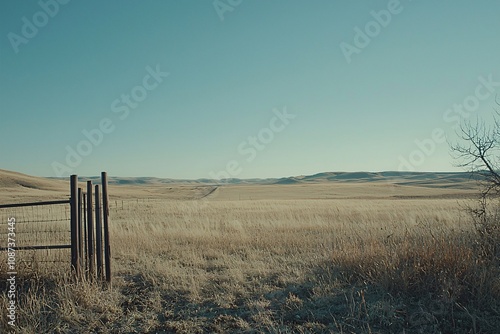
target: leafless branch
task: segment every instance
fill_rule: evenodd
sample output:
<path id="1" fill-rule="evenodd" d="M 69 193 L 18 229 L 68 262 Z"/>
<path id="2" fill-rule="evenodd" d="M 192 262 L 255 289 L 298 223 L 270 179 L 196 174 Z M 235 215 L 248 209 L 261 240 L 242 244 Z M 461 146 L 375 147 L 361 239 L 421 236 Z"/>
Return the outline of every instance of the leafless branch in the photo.
<path id="1" fill-rule="evenodd" d="M 482 122 L 478 121 L 474 124 L 468 121 L 461 124 L 458 135 L 462 142 L 451 146 L 452 151 L 455 153 L 455 157 L 459 162 L 457 166 L 465 168 L 478 175 L 486 181 L 485 194 L 490 194 L 493 190 L 500 194 L 500 173 L 499 169 L 500 165 L 499 157 L 500 149 L 500 114 L 499 117 L 494 117 L 494 127 L 488 127 Z"/>

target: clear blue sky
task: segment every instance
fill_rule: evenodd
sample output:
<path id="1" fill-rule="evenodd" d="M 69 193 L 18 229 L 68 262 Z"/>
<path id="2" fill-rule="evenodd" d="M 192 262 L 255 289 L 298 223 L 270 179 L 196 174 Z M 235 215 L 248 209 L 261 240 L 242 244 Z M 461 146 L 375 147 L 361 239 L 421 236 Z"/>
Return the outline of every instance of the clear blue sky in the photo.
<path id="1" fill-rule="evenodd" d="M 446 112 L 456 104 L 469 103 L 465 115 L 488 117 L 494 110 L 498 84 L 484 85 L 479 78 L 500 82 L 500 1 L 437 1 L 395 1 L 270 0 L 214 1 L 144 0 L 84 1 L 43 0 L 38 1 L 4 1 L 0 6 L 0 104 L 0 168 L 41 176 L 56 176 L 57 170 L 82 175 L 96 175 L 103 169 L 116 176 L 150 176 L 180 178 L 207 178 L 214 175 L 240 177 L 277 177 L 329 171 L 374 171 L 408 169 L 420 171 L 454 171 L 447 143 L 432 138 L 432 132 L 443 130 L 452 141 L 459 109 Z M 275 117 L 285 111 L 295 117 L 284 121 Z M 92 144 L 83 133 L 84 129 L 94 134 Z M 105 133 L 101 136 L 96 132 L 103 120 Z M 371 11 L 379 13 L 379 24 Z M 155 78 L 149 72 L 160 71 Z"/>

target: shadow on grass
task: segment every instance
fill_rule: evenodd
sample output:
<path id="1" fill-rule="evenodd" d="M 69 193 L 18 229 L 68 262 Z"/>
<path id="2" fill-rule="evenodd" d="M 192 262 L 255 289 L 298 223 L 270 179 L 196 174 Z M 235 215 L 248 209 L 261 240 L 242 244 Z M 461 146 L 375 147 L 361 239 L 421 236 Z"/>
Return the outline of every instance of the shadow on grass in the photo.
<path id="1" fill-rule="evenodd" d="M 283 282 L 277 274 L 263 277 L 260 282 L 262 289 L 247 289 L 239 294 L 234 294 L 224 302 L 210 293 L 194 300 L 188 291 L 170 289 L 156 291 L 155 284 L 140 274 L 124 277 L 126 283 L 121 293 L 132 297 L 122 305 L 125 315 L 144 312 L 145 308 L 156 309 L 154 326 L 147 328 L 146 322 L 136 324 L 135 330 L 152 333 L 351 333 L 497 333 L 500 326 L 499 302 L 480 306 L 474 301 L 452 300 L 432 289 L 426 292 L 419 290 L 398 291 L 374 282 L 364 282 L 351 277 L 350 283 L 342 278 L 342 268 L 327 260 L 313 268 L 308 279 L 300 282 Z M 230 291 L 219 290 L 220 295 L 231 295 Z"/>
<path id="2" fill-rule="evenodd" d="M 156 291 L 155 284 L 140 274 L 125 277 L 126 284 L 121 293 L 132 297 L 122 305 L 125 315 L 135 312 L 143 313 L 148 307 L 156 309 L 153 327 L 147 328 L 146 323 L 137 323 L 136 330 L 153 333 L 338 333 L 496 333 L 500 327 L 500 303 L 491 299 L 489 304 L 478 304 L 474 297 L 477 290 L 470 281 L 458 282 L 462 291 L 470 300 L 448 298 L 436 285 L 426 290 L 424 286 L 407 290 L 401 289 L 396 285 L 388 288 L 385 283 L 367 282 L 351 276 L 349 280 L 345 280 L 342 270 L 351 268 L 341 268 L 330 261 L 317 264 L 306 281 L 283 283 L 276 274 L 261 278 L 262 292 L 250 289 L 223 302 L 208 293 L 195 301 L 187 291 L 171 290 Z M 213 291 L 213 287 L 206 286 L 206 291 Z M 432 282 L 431 278 L 417 282 Z M 224 289 L 219 289 L 220 293 L 224 295 Z"/>
<path id="3" fill-rule="evenodd" d="M 492 298 L 478 303 L 478 294 L 486 295 L 489 291 L 478 291 L 479 286 L 491 289 L 495 286 L 479 281 L 492 278 L 480 272 L 466 272 L 461 276 L 454 272 L 432 272 L 413 277 L 404 269 L 411 266 L 401 258 L 402 262 L 391 270 L 377 272 L 367 264 L 335 263 L 331 260 L 320 262 L 308 269 L 307 279 L 295 280 L 277 273 L 257 278 L 247 277 L 248 284 L 235 289 L 224 283 L 224 272 L 216 280 L 206 282 L 196 297 L 189 289 L 181 290 L 152 275 L 117 273 L 115 288 L 108 290 L 90 283 L 74 284 L 67 280 L 33 276 L 17 278 L 17 290 L 20 315 L 24 333 L 286 333 L 497 333 L 500 326 L 500 302 L 495 298 L 495 291 L 491 290 Z M 460 294 L 447 294 L 440 282 L 449 282 L 453 277 L 454 287 Z M 8 287 L 5 275 L 0 279 L 0 287 L 5 294 Z M 26 324 L 36 318 L 37 325 Z"/>

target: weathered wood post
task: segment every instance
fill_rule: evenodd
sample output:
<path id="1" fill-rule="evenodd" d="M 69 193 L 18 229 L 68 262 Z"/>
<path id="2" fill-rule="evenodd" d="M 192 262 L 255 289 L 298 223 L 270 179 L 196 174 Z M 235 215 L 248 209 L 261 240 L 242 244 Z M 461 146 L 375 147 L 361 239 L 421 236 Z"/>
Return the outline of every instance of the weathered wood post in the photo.
<path id="1" fill-rule="evenodd" d="M 95 264 L 94 237 L 93 211 L 93 188 L 92 181 L 87 181 L 87 232 L 88 240 L 87 249 L 88 259 L 89 273 L 89 277 L 93 277 L 94 275 Z"/>
<path id="2" fill-rule="evenodd" d="M 78 249 L 79 257 L 80 275 L 83 270 L 85 261 L 84 254 L 84 235 L 83 220 L 82 222 L 83 216 L 83 190 L 80 186 L 78 189 Z"/>
<path id="3" fill-rule="evenodd" d="M 71 267 L 77 277 L 80 275 L 80 268 L 78 246 L 78 221 L 79 217 L 78 206 L 78 175 L 70 175 L 70 202 L 71 220 L 70 224 L 71 234 Z"/>
<path id="4" fill-rule="evenodd" d="M 103 207 L 104 239 L 105 266 L 106 281 L 111 284 L 111 251 L 110 247 L 109 226 L 109 206 L 108 187 L 107 172 L 101 172 L 102 186 Z"/>
<path id="5" fill-rule="evenodd" d="M 97 276 L 98 280 L 102 280 L 103 274 L 103 257 L 102 234 L 102 226 L 101 211 L 101 207 L 100 192 L 99 185 L 95 185 L 95 216 L 96 238 L 96 248 L 97 270 Z"/>
<path id="6" fill-rule="evenodd" d="M 87 204 L 87 198 L 85 193 L 83 191 L 83 198 L 82 202 L 83 204 L 82 209 L 83 213 L 82 216 L 83 217 L 82 221 L 82 225 L 84 233 L 83 232 L 84 237 L 83 244 L 85 259 L 84 258 L 85 264 L 85 272 L 88 272 L 88 255 L 87 246 L 88 242 L 87 229 L 87 208 L 86 210 Z"/>

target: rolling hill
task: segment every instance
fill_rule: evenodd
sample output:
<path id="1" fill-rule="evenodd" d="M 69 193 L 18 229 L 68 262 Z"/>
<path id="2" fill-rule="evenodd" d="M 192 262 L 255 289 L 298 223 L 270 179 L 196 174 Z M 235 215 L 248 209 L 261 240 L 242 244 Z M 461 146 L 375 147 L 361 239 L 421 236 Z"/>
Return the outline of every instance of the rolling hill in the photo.
<path id="1" fill-rule="evenodd" d="M 46 178 L 36 177 L 11 171 L 3 170 L 0 169 L 0 189 L 13 189 L 20 188 L 36 190 L 50 190 L 48 191 L 60 190 L 67 187 L 67 183 L 61 180 L 57 180 Z"/>
<path id="2" fill-rule="evenodd" d="M 381 182 L 399 185 L 407 185 L 429 187 L 460 187 L 466 184 L 475 183 L 476 177 L 467 172 L 389 172 L 325 172 L 312 175 L 293 176 L 280 178 L 254 179 L 241 179 L 235 178 L 218 180 L 214 179 L 181 179 L 146 177 L 123 177 L 109 176 L 109 185 L 125 185 L 130 186 L 186 184 L 197 185 L 211 185 L 264 184 L 268 185 L 275 184 L 279 185 L 321 183 L 335 182 L 360 183 L 368 182 L 373 183 Z M 37 177 L 0 169 L 0 188 L 25 188 L 41 190 L 60 190 L 67 187 L 67 178 Z M 100 177 L 92 176 L 90 177 L 80 177 L 81 181 L 91 180 L 98 185 Z"/>
<path id="3" fill-rule="evenodd" d="M 136 198 L 191 199 L 200 199 L 208 196 L 212 199 L 219 198 L 241 199 L 270 198 L 341 198 L 380 197 L 407 198 L 411 197 L 456 196 L 463 194 L 471 195 L 477 193 L 477 183 L 468 173 L 444 172 L 324 172 L 319 174 L 265 179 L 231 179 L 225 180 L 203 179 L 192 180 L 182 179 L 170 179 L 150 177 L 123 177 L 109 176 L 110 195 L 113 199 Z M 50 178 L 36 177 L 0 169 L 0 203 L 5 204 L 36 200 L 63 199 L 69 197 L 69 185 L 68 178 Z M 85 182 L 91 179 L 95 185 L 100 183 L 100 177 L 80 177 L 81 187 L 85 187 Z M 212 193 L 215 189 L 220 189 L 215 197 Z"/>

